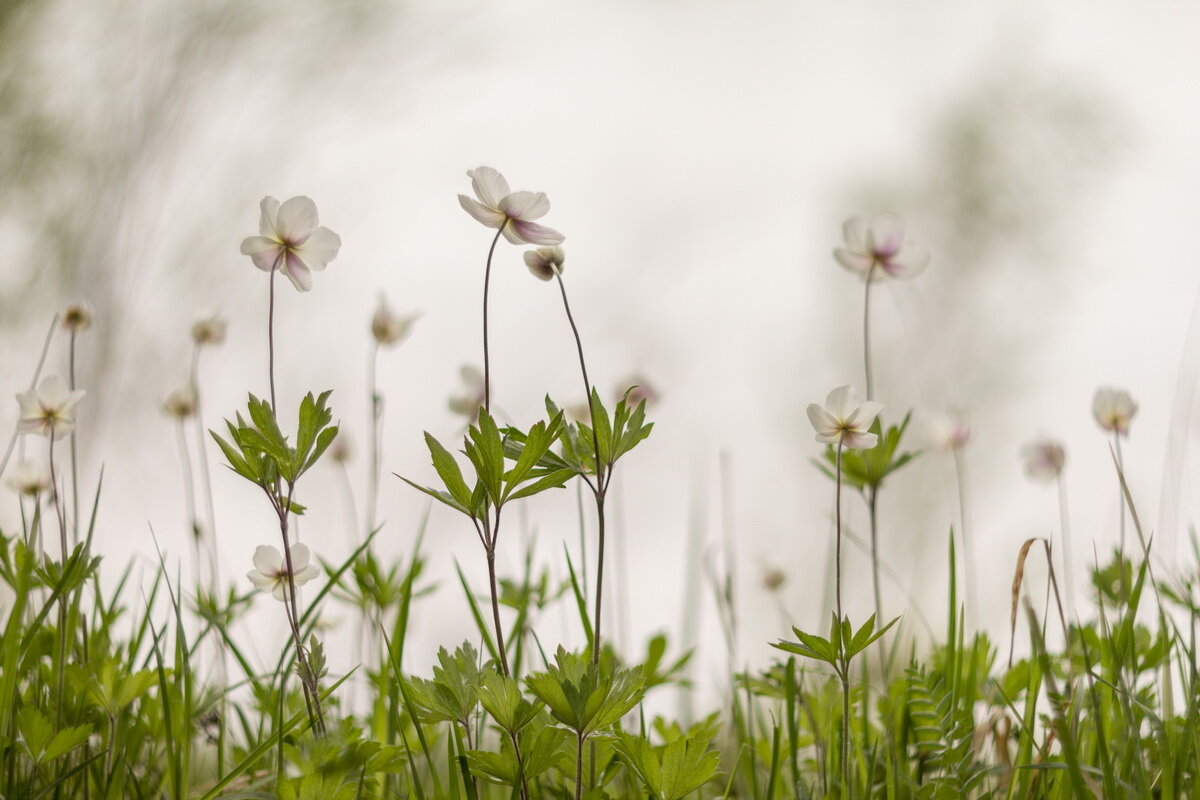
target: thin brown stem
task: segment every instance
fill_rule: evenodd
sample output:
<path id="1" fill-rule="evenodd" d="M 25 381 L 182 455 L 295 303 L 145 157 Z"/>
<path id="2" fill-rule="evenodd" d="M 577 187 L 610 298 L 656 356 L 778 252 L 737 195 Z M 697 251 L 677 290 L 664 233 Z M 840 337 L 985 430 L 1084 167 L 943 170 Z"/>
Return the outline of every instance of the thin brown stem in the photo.
<path id="1" fill-rule="evenodd" d="M 195 402 L 194 422 L 197 447 L 197 456 L 207 524 L 203 531 L 208 536 L 211 562 L 211 587 L 215 598 L 220 585 L 219 554 L 213 490 L 205 443 L 208 439 L 205 433 L 202 411 L 203 407 L 199 379 L 200 344 L 196 344 L 193 348 L 190 372 L 190 380 Z"/>
<path id="2" fill-rule="evenodd" d="M 507 217 L 498 230 L 489 249 L 485 270 L 485 277 L 483 297 L 483 331 L 485 410 L 490 414 L 490 392 L 491 388 L 490 375 L 489 320 L 489 301 L 490 278 L 493 255 L 498 241 L 508 222 Z"/>
<path id="3" fill-rule="evenodd" d="M 490 596 L 497 647 L 502 673 L 506 677 L 510 676 L 502 625 L 500 620 L 497 582 L 495 564 L 495 550 L 494 539 L 487 551 Z"/>
<path id="4" fill-rule="evenodd" d="M 848 670 L 849 660 L 845 655 L 845 644 L 841 636 L 841 627 L 844 620 L 842 598 L 842 526 L 841 509 L 842 475 L 841 470 L 843 443 L 839 440 L 836 452 L 835 467 L 835 512 L 836 558 L 835 569 L 836 636 L 839 643 L 837 648 L 838 658 L 838 673 L 841 681 L 843 708 L 841 723 L 841 772 L 842 778 L 841 795 L 844 799 L 849 796 L 849 734 L 850 712 L 850 691 Z"/>
<path id="5" fill-rule="evenodd" d="M 72 529 L 75 542 L 79 541 L 79 499 L 76 428 L 73 427 L 70 436 L 71 471 L 72 489 Z M 76 345 L 77 331 L 73 327 L 70 332 L 68 374 L 69 388 L 72 392 L 76 390 Z"/>
<path id="6" fill-rule="evenodd" d="M 368 376 L 370 400 L 369 419 L 369 467 L 370 471 L 366 514 L 367 518 L 367 535 L 374 531 L 376 521 L 380 467 L 380 453 L 381 419 L 383 411 L 383 402 L 377 388 L 377 361 L 379 349 L 379 341 L 373 341 L 369 361 Z"/>
<path id="7" fill-rule="evenodd" d="M 271 405 L 272 414 L 277 414 L 274 361 L 274 337 L 275 285 L 275 278 L 278 268 L 280 257 L 277 257 L 275 267 L 271 270 L 269 282 L 268 340 L 268 362 Z"/>
<path id="8" fill-rule="evenodd" d="M 864 301 L 863 336 L 866 400 L 873 400 L 873 378 L 869 329 L 870 317 L 869 313 L 870 303 L 870 293 L 874 268 L 872 267 L 865 280 Z"/>

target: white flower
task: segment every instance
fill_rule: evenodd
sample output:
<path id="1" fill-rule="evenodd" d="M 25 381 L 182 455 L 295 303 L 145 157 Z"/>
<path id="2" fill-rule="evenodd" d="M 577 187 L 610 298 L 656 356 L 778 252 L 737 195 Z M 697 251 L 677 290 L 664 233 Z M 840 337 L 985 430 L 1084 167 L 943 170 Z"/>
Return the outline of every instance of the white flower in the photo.
<path id="1" fill-rule="evenodd" d="M 318 213 L 315 203 L 306 196 L 293 197 L 281 204 L 274 197 L 268 196 L 261 200 L 260 235 L 248 237 L 241 243 L 241 252 L 251 257 L 255 265 L 263 271 L 282 270 L 299 291 L 308 291 L 312 285 L 311 271 L 321 271 L 336 257 L 341 245 L 340 237 L 329 229 L 318 225 Z"/>
<path id="2" fill-rule="evenodd" d="M 405 339 L 411 331 L 412 326 L 418 315 L 411 315 L 401 316 L 394 313 L 387 303 L 386 298 L 381 294 L 379 304 L 372 318 L 371 325 L 371 332 L 376 341 L 382 345 L 394 345 Z"/>
<path id="3" fill-rule="evenodd" d="M 227 330 L 227 324 L 225 320 L 216 314 L 210 314 L 196 319 L 191 328 L 191 336 L 194 342 L 199 345 L 219 345 L 224 342 Z"/>
<path id="4" fill-rule="evenodd" d="M 61 318 L 64 329 L 77 333 L 84 331 L 91 325 L 94 317 L 94 311 L 91 305 L 85 302 L 69 305 L 64 311 Z"/>
<path id="5" fill-rule="evenodd" d="M 74 409 L 86 393 L 82 390 L 70 391 L 66 382 L 60 376 L 54 375 L 44 379 L 36 390 L 30 390 L 18 394 L 17 399 L 20 406 L 20 416 L 18 427 L 19 433 L 34 433 L 50 436 L 55 441 L 70 434 L 74 427 Z"/>
<path id="6" fill-rule="evenodd" d="M 197 405 L 197 394 L 190 382 L 171 391 L 164 400 L 163 409 L 170 416 L 180 420 L 190 418 L 195 414 Z"/>
<path id="7" fill-rule="evenodd" d="M 286 562 L 283 554 L 273 546 L 258 546 L 253 557 L 255 569 L 248 572 L 247 576 L 257 589 L 264 592 L 269 591 L 275 599 L 283 601 L 287 598 L 288 582 Z M 298 587 L 317 577 L 320 573 L 319 568 L 314 564 L 309 563 L 311 559 L 309 548 L 303 544 L 298 543 L 290 546 L 293 572 L 292 582 Z"/>
<path id="8" fill-rule="evenodd" d="M 842 266 L 864 278 L 877 279 L 883 275 L 895 278 L 913 277 L 923 271 L 930 259 L 928 251 L 916 242 L 905 238 L 905 226 L 902 219 L 892 214 L 884 214 L 869 220 L 862 217 L 852 217 L 845 222 L 843 228 L 845 247 L 834 250 L 835 257 Z"/>
<path id="9" fill-rule="evenodd" d="M 562 274 L 565 257 L 563 249 L 558 246 L 550 246 L 528 251 L 524 254 L 525 263 L 533 275 L 543 281 L 548 281 L 555 276 Z"/>
<path id="10" fill-rule="evenodd" d="M 838 444 L 854 449 L 870 449 L 877 445 L 877 435 L 868 431 L 883 407 L 879 402 L 867 401 L 859 406 L 856 392 L 849 386 L 841 386 L 830 392 L 823 407 L 816 403 L 808 405 L 807 414 L 816 432 L 816 440 L 823 443 Z"/>
<path id="11" fill-rule="evenodd" d="M 47 466 L 40 462 L 28 459 L 19 463 L 6 481 L 7 485 L 22 495 L 35 496 L 49 489 L 51 484 L 51 477 Z"/>
<path id="12" fill-rule="evenodd" d="M 484 403 L 485 397 L 484 377 L 477 367 L 465 365 L 460 368 L 460 375 L 465 386 L 465 391 L 461 394 L 451 397 L 448 402 L 448 407 L 453 413 L 461 415 L 473 422 L 477 416 L 480 408 Z"/>
<path id="13" fill-rule="evenodd" d="M 1100 387 L 1095 393 L 1093 403 L 1093 414 L 1097 422 L 1103 429 L 1114 432 L 1120 435 L 1128 435 L 1129 424 L 1139 408 L 1126 390 L 1119 390 L 1108 387 Z"/>
<path id="14" fill-rule="evenodd" d="M 550 204 L 545 194 L 526 191 L 512 192 L 503 176 L 491 167 L 482 166 L 466 173 L 472 180 L 473 189 L 478 200 L 459 194 L 461 208 L 487 227 L 502 229 L 503 234 L 510 243 L 517 244 L 557 245 L 562 243 L 565 237 L 557 231 L 532 222 L 549 212 Z"/>
<path id="15" fill-rule="evenodd" d="M 1020 453 L 1026 475 L 1031 479 L 1044 482 L 1053 482 L 1061 473 L 1065 465 L 1065 450 L 1059 442 L 1048 439 L 1042 439 L 1027 444 L 1022 447 Z"/>
<path id="16" fill-rule="evenodd" d="M 926 421 L 926 436 L 930 446 L 934 449 L 946 452 L 952 452 L 960 450 L 969 442 L 971 434 L 970 426 L 960 411 L 949 411 L 934 416 Z"/>

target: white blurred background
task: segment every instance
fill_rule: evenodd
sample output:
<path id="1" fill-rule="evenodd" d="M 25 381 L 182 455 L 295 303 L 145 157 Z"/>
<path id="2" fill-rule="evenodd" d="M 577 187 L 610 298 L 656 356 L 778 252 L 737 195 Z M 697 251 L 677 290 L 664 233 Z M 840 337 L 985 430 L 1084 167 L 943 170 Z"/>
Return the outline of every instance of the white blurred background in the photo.
<path id="1" fill-rule="evenodd" d="M 638 372 L 660 391 L 654 435 L 621 464 L 616 490 L 620 521 L 610 559 L 611 630 L 630 651 L 657 629 L 702 650 L 693 675 L 705 693 L 721 687 L 725 655 L 708 574 L 724 569 L 722 537 L 735 541 L 740 663 L 765 665 L 788 624 L 820 627 L 829 609 L 833 487 L 809 462 L 819 451 L 803 410 L 842 382 L 861 386 L 862 283 L 832 260 L 846 216 L 896 211 L 934 254 L 925 275 L 876 289 L 872 309 L 877 391 L 888 419 L 961 407 L 974 430 L 964 461 L 976 620 L 1005 645 L 1010 581 L 1021 541 L 1058 533 L 1056 492 L 1023 479 L 1016 450 L 1039 433 L 1064 440 L 1078 588 L 1095 549 L 1103 559 L 1117 539 L 1117 489 L 1106 440 L 1089 413 L 1097 385 L 1127 386 L 1142 406 L 1124 450 L 1131 490 L 1163 562 L 1181 564 L 1195 512 L 1193 403 L 1200 331 L 1190 331 L 1199 276 L 1189 250 L 1198 207 L 1200 116 L 1189 102 L 1199 65 L 1200 7 L 1188 3 L 718 2 L 202 2 L 43 0 L 0 4 L 0 326 L 0 396 L 10 398 L 29 382 L 50 316 L 74 299 L 95 305 L 98 321 L 80 340 L 82 481 L 86 495 L 105 468 L 97 538 L 110 572 L 135 557 L 148 573 L 156 564 L 150 530 L 186 575 L 192 561 L 175 436 L 160 402 L 187 377 L 191 320 L 212 309 L 229 319 L 229 341 L 202 361 L 206 422 L 212 427 L 244 405 L 247 390 L 265 395 L 267 280 L 237 248 L 257 227 L 259 198 L 310 195 L 345 246 L 307 295 L 279 282 L 277 369 L 281 411 L 290 417 L 304 391 L 327 389 L 356 453 L 350 467 L 360 518 L 366 488 L 368 321 L 382 291 L 399 311 L 422 313 L 409 341 L 379 358 L 379 386 L 386 400 L 379 548 L 407 553 L 426 503 L 390 473 L 432 481 L 422 429 L 453 442 L 463 423 L 446 409 L 462 364 L 481 362 L 479 305 L 489 233 L 458 208 L 468 168 L 488 163 L 521 188 L 548 192 L 553 208 L 543 222 L 566 233 L 566 278 L 594 380 L 607 396 Z M 501 242 L 492 279 L 494 400 L 517 423 L 533 422 L 546 392 L 565 405 L 582 399 L 573 346 L 555 288 L 529 276 L 518 249 Z M 885 609 L 907 612 L 914 634 L 944 628 L 947 532 L 959 522 L 952 460 L 927 452 L 890 482 L 881 498 Z M 483 555 L 468 525 L 447 510 L 434 508 L 425 542 L 438 592 L 418 606 L 408 667 L 424 671 L 434 648 L 470 637 L 473 628 L 452 567 L 483 577 Z M 279 538 L 264 502 L 210 450 L 224 576 L 240 579 L 256 546 Z M 339 472 L 326 463 L 301 483 L 301 538 L 329 560 L 344 558 L 354 542 Z M 510 529 L 500 549 L 504 572 L 516 577 L 522 540 L 533 531 L 555 580 L 565 578 L 562 543 L 579 553 L 575 489 L 530 505 L 527 530 Z M 847 553 L 851 614 L 862 619 L 872 610 L 868 559 L 853 545 Z M 249 625 L 278 630 L 257 645 L 269 654 L 285 640 L 272 603 L 260 603 Z M 543 620 L 543 641 L 581 642 L 569 612 Z M 849 527 L 865 534 L 862 502 L 846 498 Z M 772 567 L 786 574 L 778 602 L 761 581 Z M 48 372 L 65 371 L 65 336 L 57 337 Z M 0 402 L 0 433 L 16 424 L 17 403 Z M 7 531 L 19 521 L 11 492 L 0 510 Z"/>

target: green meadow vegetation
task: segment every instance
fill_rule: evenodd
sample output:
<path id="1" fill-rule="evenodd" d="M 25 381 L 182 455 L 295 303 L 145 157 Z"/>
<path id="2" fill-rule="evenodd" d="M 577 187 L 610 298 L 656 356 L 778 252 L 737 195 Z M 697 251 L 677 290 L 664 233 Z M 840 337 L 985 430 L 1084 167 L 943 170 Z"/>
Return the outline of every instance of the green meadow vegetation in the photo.
<path id="1" fill-rule="evenodd" d="M 221 318 L 200 318 L 192 329 L 191 379 L 163 404 L 180 437 L 197 568 L 187 577 L 163 555 L 157 573 L 140 583 L 131 566 L 101 565 L 101 485 L 79 485 L 75 413 L 89 398 L 75 382 L 76 337 L 86 336 L 92 312 L 82 303 L 55 317 L 20 403 L 20 419 L 0 463 L 21 526 L 0 532 L 0 799 L 117 799 L 460 800 L 741 798 L 745 800 L 1017 798 L 1189 798 L 1200 793 L 1200 675 L 1197 646 L 1199 561 L 1164 571 L 1124 480 L 1121 447 L 1138 408 L 1126 391 L 1101 388 L 1092 412 L 1112 447 L 1112 485 L 1122 507 L 1120 545 L 1093 566 L 1087 586 L 1065 585 L 1072 552 L 1066 508 L 1055 539 L 1031 539 L 1014 555 L 1010 629 L 990 634 L 970 628 L 962 568 L 972 543 L 954 528 L 944 538 L 949 587 L 936 644 L 915 645 L 902 608 L 886 608 L 881 595 L 876 508 L 893 472 L 922 468 L 921 450 L 938 447 L 956 457 L 971 435 L 963 418 L 947 415 L 921 440 L 907 412 L 878 399 L 871 366 L 870 301 L 875 285 L 918 276 L 931 258 L 894 215 L 849 220 L 833 259 L 863 283 L 863 389 L 837 387 L 807 409 L 816 440 L 793 443 L 813 464 L 811 479 L 827 485 L 836 567 L 832 617 L 818 625 L 779 631 L 772 664 L 728 676 L 721 700 L 690 725 L 647 711 L 648 696 L 692 689 L 686 677 L 690 655 L 659 635 L 632 652 L 619 652 L 604 625 L 613 573 L 605 542 L 613 477 L 653 442 L 654 391 L 643 383 L 604 397 L 588 374 L 586 348 L 569 301 L 563 234 L 536 222 L 550 210 L 545 194 L 511 190 L 499 172 L 483 166 L 469 172 L 474 196 L 460 195 L 462 209 L 490 231 L 482 277 L 483 370 L 464 370 L 467 393 L 450 404 L 464 419 L 465 436 L 452 442 L 424 434 L 430 468 L 416 475 L 380 475 L 380 399 L 373 382 L 365 536 L 345 560 L 326 561 L 295 536 L 314 465 L 345 460 L 335 397 L 318 387 L 301 398 L 276 397 L 276 308 L 290 290 L 308 291 L 342 245 L 308 198 L 263 199 L 258 233 L 241 244 L 268 299 L 266 392 L 237 409 L 205 409 L 200 354 L 217 359 L 226 333 Z M 542 419 L 517 425 L 494 410 L 488 322 L 490 277 L 501 240 L 521 247 L 531 275 L 555 286 L 575 342 L 585 407 L 565 410 L 547 396 Z M 404 492 L 476 534 L 489 579 L 483 586 L 426 556 L 422 530 L 399 532 L 405 556 L 383 557 L 376 509 L 380 492 Z M 581 490 L 594 564 L 561 550 L 569 580 L 560 587 L 514 533 L 525 499 L 576 484 Z M 211 471 L 230 469 L 269 506 L 278 528 L 257 532 L 260 544 L 245 575 L 217 576 Z M 435 663 L 405 672 L 410 628 L 435 582 L 477 626 L 472 642 L 444 642 Z M 855 620 L 843 613 L 842 512 L 850 502 L 868 508 L 874 615 Z M 249 608 L 267 605 L 290 633 L 286 645 L 263 664 L 236 632 Z M 1060 486 L 1066 458 L 1060 443 L 1037 440 L 1022 450 L 1029 477 Z M 373 377 L 379 349 L 400 345 L 415 322 L 381 304 L 371 322 Z M 554 604 L 569 610 L 587 646 L 574 651 L 556 644 L 536 622 Z M 320 620 L 331 609 L 360 632 L 360 650 L 331 657 Z M 726 641 L 734 642 L 737 599 L 730 584 L 714 586 Z M 67 336 L 67 363 L 52 363 L 52 339 Z M 1048 582 L 1025 580 L 1027 565 L 1046 565 Z M 500 574 L 496 554 L 524 567 L 518 574 Z M 188 452 L 185 431 L 205 446 Z"/>

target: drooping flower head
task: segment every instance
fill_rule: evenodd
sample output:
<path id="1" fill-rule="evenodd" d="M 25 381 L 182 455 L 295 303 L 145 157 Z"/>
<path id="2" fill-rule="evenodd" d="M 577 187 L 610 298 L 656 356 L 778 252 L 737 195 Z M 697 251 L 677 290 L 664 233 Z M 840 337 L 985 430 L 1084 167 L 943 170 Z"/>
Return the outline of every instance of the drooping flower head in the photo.
<path id="1" fill-rule="evenodd" d="M 28 459 L 19 463 L 14 469 L 12 473 L 6 480 L 7 485 L 20 494 L 26 496 L 35 496 L 49 489 L 51 485 L 51 477 L 48 467 L 44 463 Z"/>
<path id="2" fill-rule="evenodd" d="M 477 201 L 462 194 L 458 195 L 461 207 L 478 221 L 488 227 L 502 229 L 503 236 L 512 244 L 557 245 L 563 243 L 565 236 L 554 230 L 531 221 L 541 218 L 549 211 L 550 202 L 544 193 L 524 191 L 512 192 L 503 176 L 492 167 L 482 166 L 468 172 Z"/>
<path id="3" fill-rule="evenodd" d="M 876 280 L 882 277 L 901 278 L 913 277 L 925 269 L 930 259 L 928 251 L 918 243 L 906 238 L 904 220 L 893 214 L 884 214 L 869 220 L 863 217 L 852 217 L 845 222 L 843 228 L 845 246 L 834 251 L 835 258 L 845 268 L 865 279 Z"/>
<path id="4" fill-rule="evenodd" d="M 769 592 L 775 592 L 781 589 L 786 581 L 786 575 L 782 570 L 777 567 L 765 567 L 762 573 L 762 583 L 764 588 Z"/>
<path id="5" fill-rule="evenodd" d="M 51 437 L 55 441 L 70 434 L 74 428 L 74 410 L 85 394 L 83 390 L 70 391 L 67 383 L 60 376 L 54 375 L 44 379 L 35 390 L 30 390 L 18 394 L 17 399 L 20 406 L 20 416 L 18 427 L 19 433 L 34 433 Z"/>
<path id="6" fill-rule="evenodd" d="M 870 427 L 882 409 L 882 404 L 870 400 L 859 405 L 857 394 L 849 385 L 836 388 L 828 394 L 824 407 L 815 403 L 808 406 L 807 413 L 816 433 L 816 441 L 829 444 L 839 444 L 850 449 L 871 449 L 877 445 L 877 435 L 870 432 Z"/>
<path id="7" fill-rule="evenodd" d="M 1026 475 L 1031 479 L 1043 482 L 1052 482 L 1057 479 L 1064 469 L 1066 457 L 1064 448 L 1059 442 L 1049 439 L 1041 439 L 1024 445 L 1021 449 L 1020 454 Z"/>
<path id="8" fill-rule="evenodd" d="M 171 391 L 165 398 L 163 404 L 163 410 L 168 416 L 180 420 L 191 418 L 196 412 L 198 399 L 196 391 L 190 382 Z"/>
<path id="9" fill-rule="evenodd" d="M 644 400 L 648 409 L 660 400 L 661 396 L 657 388 L 641 374 L 634 374 L 618 385 L 622 387 L 616 394 L 618 400 L 625 395 L 625 391 L 629 390 L 626 398 L 627 406 L 634 409 Z"/>
<path id="10" fill-rule="evenodd" d="M 218 315 L 214 313 L 198 317 L 191 327 L 191 337 L 196 344 L 202 346 L 214 346 L 222 344 L 225 340 L 227 329 L 227 322 Z"/>
<path id="11" fill-rule="evenodd" d="M 312 200 L 305 196 L 294 197 L 281 204 L 274 197 L 268 196 L 261 200 L 260 235 L 247 237 L 241 244 L 241 252 L 249 256 L 257 267 L 264 271 L 282 270 L 298 291 L 308 291 L 312 285 L 311 271 L 321 271 L 336 257 L 341 245 L 340 236 L 319 224 L 317 208 Z"/>
<path id="12" fill-rule="evenodd" d="M 74 333 L 80 333 L 90 327 L 94 317 L 94 311 L 90 303 L 83 302 L 70 305 L 64 311 L 61 319 L 63 328 Z"/>
<path id="13" fill-rule="evenodd" d="M 372 318 L 371 325 L 372 335 L 377 343 L 388 346 L 395 345 L 407 338 L 415 321 L 419 317 L 415 314 L 402 316 L 395 313 L 388 304 L 385 297 L 381 294 L 378 306 Z"/>
<path id="14" fill-rule="evenodd" d="M 540 280 L 547 281 L 551 280 L 554 276 L 562 273 L 565 260 L 564 250 L 558 246 L 550 246 L 528 251 L 524 254 L 525 262 L 531 273 Z"/>
<path id="15" fill-rule="evenodd" d="M 460 376 L 464 385 L 464 391 L 448 399 L 448 408 L 454 413 L 465 417 L 472 422 L 476 419 L 480 408 L 484 405 L 485 397 L 484 377 L 478 368 L 471 365 L 465 365 L 460 368 Z"/>
<path id="16" fill-rule="evenodd" d="M 952 410 L 932 416 L 926 422 L 926 436 L 932 448 L 943 452 L 954 452 L 960 450 L 966 446 L 971 436 L 971 428 L 964 415 L 959 410 Z"/>
<path id="17" fill-rule="evenodd" d="M 1110 387 L 1102 387 L 1096 390 L 1093 401 L 1093 415 L 1102 429 L 1127 437 L 1131 421 L 1139 408 L 1133 400 L 1128 391 L 1115 389 Z"/>
<path id="18" fill-rule="evenodd" d="M 247 576 L 259 591 L 270 592 L 275 599 L 282 601 L 287 599 L 289 587 L 287 566 L 284 555 L 274 546 L 258 546 L 253 557 L 254 569 L 248 572 Z M 321 573 L 316 564 L 310 563 L 311 555 L 309 548 L 303 544 L 298 543 L 290 545 L 292 566 L 292 581 L 298 587 L 317 577 Z"/>
<path id="19" fill-rule="evenodd" d="M 353 455 L 353 448 L 349 438 L 349 434 L 342 430 L 335 439 L 329 449 L 329 454 L 332 461 L 339 464 L 345 464 L 349 462 Z"/>

